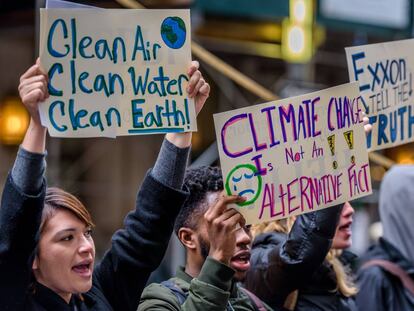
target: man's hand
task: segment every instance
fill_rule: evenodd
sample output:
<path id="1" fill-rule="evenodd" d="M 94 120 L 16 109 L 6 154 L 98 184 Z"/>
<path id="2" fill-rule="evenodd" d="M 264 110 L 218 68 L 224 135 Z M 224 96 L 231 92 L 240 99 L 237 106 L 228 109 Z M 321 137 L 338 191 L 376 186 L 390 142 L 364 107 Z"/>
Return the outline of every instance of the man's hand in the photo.
<path id="1" fill-rule="evenodd" d="M 244 197 L 236 196 L 222 196 L 215 205 L 211 206 L 204 215 L 204 221 L 205 219 L 210 245 L 210 249 L 209 256 L 227 265 L 229 265 L 231 259 L 234 254 L 236 243 L 236 231 L 240 228 L 237 226 L 244 227 L 245 221 L 242 215 L 234 209 L 227 209 L 227 205 L 233 203 L 239 203 L 245 201 Z"/>

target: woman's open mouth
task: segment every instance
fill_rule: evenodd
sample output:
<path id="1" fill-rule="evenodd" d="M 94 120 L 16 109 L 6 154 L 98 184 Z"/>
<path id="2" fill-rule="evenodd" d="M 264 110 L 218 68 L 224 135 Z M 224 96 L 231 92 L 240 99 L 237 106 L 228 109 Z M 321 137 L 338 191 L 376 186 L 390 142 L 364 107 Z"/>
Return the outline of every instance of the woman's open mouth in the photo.
<path id="1" fill-rule="evenodd" d="M 76 265 L 72 267 L 72 270 L 80 276 L 84 278 L 90 278 L 92 274 L 92 267 L 93 261 L 89 259 L 87 260 L 85 260 Z"/>
<path id="2" fill-rule="evenodd" d="M 350 235 L 352 234 L 352 228 L 351 230 L 352 221 L 350 221 L 345 224 L 339 227 L 339 231 L 346 233 Z"/>

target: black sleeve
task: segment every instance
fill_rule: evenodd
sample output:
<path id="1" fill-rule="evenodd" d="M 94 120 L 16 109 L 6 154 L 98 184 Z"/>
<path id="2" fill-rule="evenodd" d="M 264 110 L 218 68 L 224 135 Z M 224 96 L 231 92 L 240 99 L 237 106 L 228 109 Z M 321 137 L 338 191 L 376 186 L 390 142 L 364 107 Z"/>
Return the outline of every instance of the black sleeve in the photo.
<path id="1" fill-rule="evenodd" d="M 124 222 L 124 228 L 116 232 L 112 239 L 112 245 L 96 268 L 94 274 L 94 281 L 111 304 L 114 310 L 133 311 L 137 309 L 141 294 L 152 271 L 156 269 L 160 263 L 166 250 L 172 232 L 175 219 L 187 196 L 186 192 L 173 189 L 159 182 L 148 173 L 147 173 L 137 197 L 136 209 L 128 214 Z"/>
<path id="2" fill-rule="evenodd" d="M 262 245 L 252 250 L 252 267 L 248 274 L 246 285 L 248 289 L 254 292 L 268 304 L 274 306 L 278 306 L 283 305 L 284 301 L 289 293 L 299 288 L 310 279 L 312 275 L 324 260 L 331 246 L 343 204 L 333 207 L 327 208 L 323 210 L 300 215 L 296 220 L 286 240 L 282 241 L 278 244 L 267 245 Z"/>
<path id="3" fill-rule="evenodd" d="M 26 194 L 20 191 L 13 181 L 9 173 L 3 192 L 0 211 L 0 303 L 2 310 L 22 310 L 29 284 L 32 280 L 32 267 L 33 255 L 38 239 L 37 235 L 40 224 L 44 200 L 46 183 L 43 179 L 43 184 L 39 193 L 32 195 Z"/>

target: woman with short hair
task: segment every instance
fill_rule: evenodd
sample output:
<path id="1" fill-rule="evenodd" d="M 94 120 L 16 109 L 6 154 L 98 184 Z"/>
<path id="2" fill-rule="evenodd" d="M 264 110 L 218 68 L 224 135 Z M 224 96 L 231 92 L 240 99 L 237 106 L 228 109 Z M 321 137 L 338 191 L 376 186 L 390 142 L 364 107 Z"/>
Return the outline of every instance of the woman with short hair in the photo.
<path id="1" fill-rule="evenodd" d="M 47 75 L 42 71 L 39 61 L 20 78 L 19 92 L 23 103 L 31 114 L 31 121 L 11 172 L 8 177 L 3 192 L 0 215 L 0 309 L 13 311 L 26 310 L 68 311 L 105 310 L 136 311 L 140 296 L 152 271 L 159 265 L 167 247 L 175 219 L 188 194 L 181 189 L 191 142 L 191 133 L 175 133 L 167 134 L 154 168 L 147 173 L 137 197 L 136 209 L 128 214 L 125 220 L 125 227 L 113 234 L 111 247 L 94 269 L 95 249 L 91 232 L 93 225 L 89 212 L 76 197 L 58 188 L 47 188 L 44 176 L 46 130 L 41 124 L 38 109 L 39 103 L 47 98 Z M 190 78 L 187 90 L 190 97 L 195 97 L 196 113 L 200 111 L 209 94 L 209 87 L 198 70 L 198 62 L 192 62 L 188 72 Z"/>

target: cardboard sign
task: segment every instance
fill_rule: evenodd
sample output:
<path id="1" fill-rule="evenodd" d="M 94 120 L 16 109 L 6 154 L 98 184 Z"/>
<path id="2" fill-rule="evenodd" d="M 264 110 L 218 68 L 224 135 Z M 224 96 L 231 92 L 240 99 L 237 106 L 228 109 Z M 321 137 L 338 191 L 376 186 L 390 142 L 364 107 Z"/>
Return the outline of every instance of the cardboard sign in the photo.
<path id="1" fill-rule="evenodd" d="M 186 73 L 191 60 L 190 16 L 188 10 L 147 10 L 41 9 L 40 38 L 40 57 L 42 66 L 49 76 L 49 99 L 41 105 L 40 111 L 42 123 L 48 127 L 50 135 L 60 137 L 90 137 L 144 134 L 196 131 L 194 102 L 187 97 L 186 88 L 189 79 Z"/>
<path id="2" fill-rule="evenodd" d="M 367 136 L 367 145 L 370 150 L 379 150 L 414 141 L 414 100 L 412 75 L 414 68 L 414 58 L 413 54 L 414 46 L 414 39 L 346 48 L 347 61 L 350 80 L 359 82 L 359 89 L 363 98 L 362 102 L 373 128 L 371 134 Z"/>
<path id="3" fill-rule="evenodd" d="M 223 177 L 227 194 L 237 194 L 245 197 L 246 201 L 235 206 L 244 216 L 248 224 L 279 219 L 321 209 L 370 194 L 371 184 L 368 158 L 361 114 L 362 106 L 357 83 L 351 83 L 304 95 L 221 113 L 214 115 L 214 119 Z"/>

